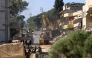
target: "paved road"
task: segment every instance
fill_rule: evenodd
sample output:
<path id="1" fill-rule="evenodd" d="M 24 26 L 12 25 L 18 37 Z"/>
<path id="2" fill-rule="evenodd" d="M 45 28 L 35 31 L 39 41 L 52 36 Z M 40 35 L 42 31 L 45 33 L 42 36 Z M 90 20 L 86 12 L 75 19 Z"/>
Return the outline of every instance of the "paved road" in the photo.
<path id="1" fill-rule="evenodd" d="M 30 56 L 30 58 L 37 58 L 35 56 L 37 55 L 34 53 L 33 52 Z"/>
<path id="2" fill-rule="evenodd" d="M 51 45 L 40 45 L 41 49 L 42 47 L 42 52 L 49 52 Z"/>

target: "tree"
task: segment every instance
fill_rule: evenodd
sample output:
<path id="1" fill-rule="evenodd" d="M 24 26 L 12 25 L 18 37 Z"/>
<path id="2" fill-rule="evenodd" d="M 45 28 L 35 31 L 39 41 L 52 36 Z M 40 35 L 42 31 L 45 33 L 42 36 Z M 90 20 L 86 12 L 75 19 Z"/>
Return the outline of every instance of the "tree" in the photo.
<path id="1" fill-rule="evenodd" d="M 91 46 L 92 45 L 91 43 L 92 41 L 91 38 L 92 36 L 90 38 L 90 42 L 88 38 L 91 35 L 87 32 L 86 31 L 77 31 L 77 32 L 72 32 L 72 33 L 69 33 L 67 37 L 65 37 L 57 41 L 54 45 L 52 45 L 51 49 L 50 49 L 50 52 L 49 52 L 49 58 L 55 58 L 56 56 L 58 58 L 61 57 L 63 55 L 63 56 L 66 56 L 67 58 L 82 58 L 85 50 L 85 49 L 83 49 L 85 47 L 89 49 L 86 49 L 86 52 L 88 52 L 89 51 L 90 55 L 92 55 L 90 50 L 91 49 Z M 85 45 L 85 42 L 87 40 L 87 42 L 88 44 Z M 88 58 L 86 57 L 86 58 Z M 90 48 L 90 49 L 89 48 Z"/>
<path id="2" fill-rule="evenodd" d="M 24 15 L 20 15 L 16 17 L 16 22 L 18 22 L 20 28 L 23 28 L 24 22 L 24 20 L 22 20 L 26 17 Z"/>
<path id="3" fill-rule="evenodd" d="M 25 1 L 24 0 L 10 0 L 10 7 L 9 8 L 10 8 L 10 14 L 11 14 L 11 17 L 10 20 L 12 21 L 10 22 L 10 26 L 15 26 L 16 28 L 13 28 L 12 27 L 10 29 L 12 29 L 12 30 L 10 30 L 11 31 L 11 34 L 13 34 L 13 35 L 11 35 L 11 39 L 15 34 L 18 33 L 20 28 L 18 28 L 19 25 L 22 28 L 24 23 L 24 20 L 23 20 L 25 17 L 24 15 L 20 15 L 21 12 L 27 9 L 28 3 Z M 18 24 L 20 20 L 21 21 L 21 24 Z M 17 32 L 14 32 L 14 31 L 17 31 Z M 13 32 L 14 32 L 14 33 Z"/>
<path id="4" fill-rule="evenodd" d="M 55 22 L 55 19 L 54 8 L 46 12 L 44 12 L 32 17 L 29 17 L 31 18 L 27 20 L 29 20 L 33 19 L 33 20 L 38 28 L 41 28 L 42 26 L 42 21 L 41 23 L 42 19 L 42 14 L 44 14 L 50 21 Z M 31 22 L 31 21 L 30 20 L 30 22 Z M 48 26 L 48 23 L 47 24 Z"/>
<path id="5" fill-rule="evenodd" d="M 11 3 L 10 8 L 10 12 L 12 19 L 11 18 L 12 23 L 16 23 L 20 20 L 18 20 L 20 16 L 21 17 L 23 18 L 24 16 L 23 15 L 21 16 L 20 13 L 28 8 L 25 8 L 29 5 L 28 4 L 26 1 L 22 0 L 10 0 L 10 5 Z"/>
<path id="6" fill-rule="evenodd" d="M 15 18 L 16 20 L 16 22 L 23 21 L 24 21 L 25 16 L 24 15 L 20 15 Z"/>
<path id="7" fill-rule="evenodd" d="M 10 13 L 13 17 L 17 17 L 15 16 L 19 15 L 19 13 L 25 10 L 26 8 L 27 10 L 26 6 L 27 8 L 28 4 L 26 1 L 22 0 L 10 0 L 11 5 L 10 8 Z"/>
<path id="8" fill-rule="evenodd" d="M 55 15 L 54 11 L 55 9 L 53 7 L 52 9 L 46 12 L 44 12 L 45 16 L 48 17 L 49 20 L 51 21 L 55 21 Z"/>
<path id="9" fill-rule="evenodd" d="M 35 30 L 37 26 L 36 25 L 36 24 L 31 17 L 27 20 L 27 21 L 30 31 L 31 31 Z"/>
<path id="10" fill-rule="evenodd" d="M 55 12 L 57 16 L 56 18 L 59 18 L 60 17 L 59 12 L 63 10 L 64 3 L 63 0 L 55 0 L 54 9 L 55 7 Z"/>
<path id="11" fill-rule="evenodd" d="M 83 58 L 89 58 L 87 57 L 92 58 L 92 33 L 85 42 L 84 45 L 85 43 L 84 53 L 83 54 Z"/>
<path id="12" fill-rule="evenodd" d="M 33 25 L 33 26 L 35 26 L 35 27 L 40 28 L 42 27 L 41 19 L 43 18 L 41 16 L 42 14 L 38 14 L 38 15 L 29 18 L 27 21 L 28 21 L 28 23 L 32 23 L 32 22 L 35 22 L 35 25 Z M 32 26 L 32 25 L 31 25 Z M 35 25 L 36 25 L 36 26 Z"/>
<path id="13" fill-rule="evenodd" d="M 34 22 L 36 22 L 37 28 L 41 28 L 42 26 L 42 20 L 41 22 L 42 18 L 42 14 L 39 14 L 35 17 Z"/>

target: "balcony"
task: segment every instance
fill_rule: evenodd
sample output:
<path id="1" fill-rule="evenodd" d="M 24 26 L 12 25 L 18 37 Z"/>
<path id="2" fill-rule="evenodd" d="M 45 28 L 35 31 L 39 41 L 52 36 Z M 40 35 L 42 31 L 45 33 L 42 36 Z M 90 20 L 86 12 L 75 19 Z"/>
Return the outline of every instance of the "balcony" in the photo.
<path id="1" fill-rule="evenodd" d="M 74 28 L 74 24 L 70 24 L 66 25 L 63 25 L 63 29 L 72 28 Z"/>
<path id="2" fill-rule="evenodd" d="M 73 12 L 73 16 L 81 16 L 82 18 L 82 10 L 78 10 L 80 11 Z"/>
<path id="3" fill-rule="evenodd" d="M 68 17 L 73 16 L 73 13 L 66 13 L 65 12 L 64 17 Z"/>
<path id="4" fill-rule="evenodd" d="M 68 28 L 74 28 L 74 24 L 68 24 Z"/>

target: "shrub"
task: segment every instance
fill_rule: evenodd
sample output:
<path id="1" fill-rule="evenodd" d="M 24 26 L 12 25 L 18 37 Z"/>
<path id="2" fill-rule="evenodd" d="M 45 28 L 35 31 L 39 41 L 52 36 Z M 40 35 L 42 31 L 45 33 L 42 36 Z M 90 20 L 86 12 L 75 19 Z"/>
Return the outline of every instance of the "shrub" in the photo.
<path id="1" fill-rule="evenodd" d="M 92 58 L 92 33 L 88 38 L 87 40 L 86 38 L 85 45 L 84 51 L 83 58 L 87 58 L 88 57 Z"/>
<path id="2" fill-rule="evenodd" d="M 67 57 L 68 58 L 75 58 L 73 57 L 78 58 L 82 58 L 83 57 L 84 49 L 83 49 L 85 46 L 84 41 L 85 43 L 86 39 L 91 35 L 87 32 L 82 30 L 80 31 L 75 32 L 77 31 L 75 31 L 68 34 L 67 37 L 65 37 L 59 40 L 54 44 L 52 46 L 49 53 L 49 58 L 56 58 L 54 57 L 58 58 L 63 56 L 62 55 Z"/>

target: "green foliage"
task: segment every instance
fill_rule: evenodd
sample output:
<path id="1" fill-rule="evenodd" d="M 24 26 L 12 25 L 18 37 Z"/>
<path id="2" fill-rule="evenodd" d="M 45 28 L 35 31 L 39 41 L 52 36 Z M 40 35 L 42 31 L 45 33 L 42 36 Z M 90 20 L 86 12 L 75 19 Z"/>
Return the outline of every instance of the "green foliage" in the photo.
<path id="1" fill-rule="evenodd" d="M 26 17 L 24 15 L 21 15 L 17 16 L 14 20 L 13 18 L 11 24 L 10 22 L 11 25 L 16 24 L 18 25 L 16 26 L 20 26 L 18 27 L 23 28 L 23 26 L 25 23 L 24 18 Z"/>
<path id="2" fill-rule="evenodd" d="M 20 15 L 21 12 L 27 9 L 26 6 L 27 8 L 28 4 L 26 1 L 22 0 L 10 0 L 10 13 L 12 18 L 9 19 L 11 20 L 10 25 L 14 26 L 13 25 L 15 26 L 15 23 L 17 27 L 18 26 L 20 25 L 21 29 L 22 27 L 23 29 L 24 21 L 23 19 L 26 17 L 24 15 Z M 19 27 L 18 29 L 20 29 Z M 20 21 L 22 22 L 19 22 Z M 19 25 L 19 23 L 20 23 L 20 24 Z M 12 27 L 11 26 L 11 28 L 12 28 Z"/>
<path id="3" fill-rule="evenodd" d="M 69 52 L 67 46 L 68 42 L 69 43 L 66 38 L 62 38 L 64 39 L 61 39 L 54 44 L 51 48 L 50 52 L 49 53 L 49 58 L 54 58 L 52 57 L 56 58 L 54 57 L 58 58 L 62 56 L 61 55 L 64 53 L 65 54 Z M 65 42 L 66 42 L 66 43 L 65 44 Z"/>
<path id="4" fill-rule="evenodd" d="M 91 40 L 90 40 L 90 43 L 89 43 L 89 41 L 87 42 L 87 44 L 84 44 L 86 40 L 89 40 L 87 39 L 91 35 L 87 32 L 86 31 L 82 31 L 82 30 L 81 31 L 77 31 L 77 32 L 72 32 L 68 34 L 68 36 L 61 39 L 55 43 L 51 48 L 50 52 L 49 52 L 49 58 L 57 57 L 57 58 L 61 57 L 63 55 L 63 56 L 66 56 L 67 58 L 74 58 L 75 57 L 75 58 L 82 58 L 84 53 L 84 49 L 83 49 L 85 47 L 85 45 L 87 46 L 89 46 L 88 48 L 87 48 L 88 50 L 87 51 L 89 50 L 90 52 L 91 53 L 90 49 L 88 49 L 88 48 L 91 48 Z M 91 37 L 90 38 L 91 39 Z M 90 46 L 89 45 L 90 44 Z M 88 43 L 89 43 L 89 44 Z M 55 55 L 56 54 L 56 55 Z"/>
<path id="5" fill-rule="evenodd" d="M 30 31 L 35 30 L 37 26 L 36 25 L 36 24 L 33 20 L 32 18 L 29 18 L 27 21 Z"/>
<path id="6" fill-rule="evenodd" d="M 73 51 L 73 55 L 77 57 L 80 57 L 81 58 L 83 54 L 84 49 L 83 51 L 82 47 L 83 49 L 85 45 L 84 44 L 85 41 L 89 35 L 87 32 L 83 31 L 76 31 L 78 32 L 74 32 L 68 35 L 69 38 L 71 43 L 69 43 L 74 45 L 71 46 L 70 44 L 71 48 L 72 46 L 71 51 Z"/>
<path id="7" fill-rule="evenodd" d="M 60 18 L 59 13 L 59 12 L 63 10 L 64 3 L 63 0 L 55 0 L 54 9 L 55 7 L 55 12 L 58 18 L 58 15 Z"/>
<path id="8" fill-rule="evenodd" d="M 10 8 L 10 14 L 11 14 L 13 18 L 11 19 L 12 23 L 11 21 L 10 24 L 14 24 L 17 23 L 18 24 L 21 19 L 20 25 L 22 26 L 20 27 L 23 27 L 24 21 L 23 19 L 26 17 L 24 15 L 20 15 L 18 14 L 27 8 L 25 7 L 29 5 L 28 4 L 26 1 L 20 0 L 10 0 L 11 5 Z"/>
<path id="9" fill-rule="evenodd" d="M 29 20 L 33 19 L 33 20 L 36 24 L 37 27 L 40 28 L 42 27 L 42 14 L 43 14 L 51 21 L 56 24 L 57 24 L 57 21 L 56 20 L 60 18 L 57 18 L 61 16 L 59 16 L 59 12 L 63 10 L 63 4 L 64 6 L 63 0 L 56 0 L 55 3 L 54 7 L 56 8 L 53 8 L 50 10 L 46 12 L 44 12 L 40 14 L 36 15 L 38 16 L 29 17 L 31 18 L 27 20 Z"/>
<path id="10" fill-rule="evenodd" d="M 55 9 L 53 8 L 47 12 L 43 13 L 46 15 L 46 18 L 47 16 L 50 21 L 55 21 L 56 17 L 55 12 L 54 13 Z"/>
<path id="11" fill-rule="evenodd" d="M 54 9 L 52 9 L 47 12 L 42 13 L 35 16 L 29 18 L 28 21 L 31 22 L 30 20 L 33 20 L 35 23 L 37 27 L 37 28 L 41 28 L 42 26 L 42 14 L 46 14 L 44 15 L 49 18 L 50 21 L 54 21 L 55 20 L 54 15 Z"/>
<path id="12" fill-rule="evenodd" d="M 16 19 L 17 21 L 22 20 L 26 17 L 24 15 L 20 15 L 16 17 Z"/>
<path id="13" fill-rule="evenodd" d="M 83 58 L 91 57 L 92 58 L 92 33 L 85 42 L 84 54 L 83 55 L 84 57 Z"/>
<path id="14" fill-rule="evenodd" d="M 39 28 L 42 27 L 42 14 L 44 14 L 50 21 L 55 22 L 56 22 L 56 16 L 54 12 L 54 8 L 46 12 L 44 12 L 42 13 L 37 15 L 37 16 L 30 17 L 30 19 L 28 19 L 28 21 L 33 19 L 33 21 L 37 24 L 35 25 Z"/>
<path id="15" fill-rule="evenodd" d="M 26 8 L 27 10 L 26 6 L 27 8 L 28 4 L 26 1 L 22 0 L 10 0 L 11 5 L 10 8 L 10 14 L 11 14 L 13 18 L 11 18 L 12 23 L 11 21 L 10 24 L 14 24 L 19 22 L 21 20 L 23 24 L 24 20 L 22 20 L 26 17 L 23 15 L 19 15 L 19 13 L 25 10 Z"/>
<path id="16" fill-rule="evenodd" d="M 42 21 L 41 23 L 42 19 L 42 14 L 38 14 L 38 15 L 33 17 L 33 21 L 36 23 L 37 27 L 38 28 L 42 27 Z"/>
<path id="17" fill-rule="evenodd" d="M 10 12 L 14 18 L 15 15 L 15 18 L 18 14 L 28 8 L 25 7 L 29 5 L 28 4 L 26 1 L 22 0 L 10 0 L 11 5 L 10 8 Z"/>

